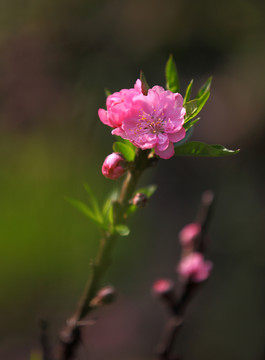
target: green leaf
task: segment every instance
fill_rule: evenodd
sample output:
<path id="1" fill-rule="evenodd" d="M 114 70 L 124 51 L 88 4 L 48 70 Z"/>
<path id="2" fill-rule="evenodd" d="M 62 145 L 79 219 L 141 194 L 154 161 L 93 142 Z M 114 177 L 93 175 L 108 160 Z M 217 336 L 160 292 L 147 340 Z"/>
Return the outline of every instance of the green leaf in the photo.
<path id="1" fill-rule="evenodd" d="M 98 202 L 96 198 L 91 189 L 87 183 L 84 183 L 84 187 L 89 197 L 89 200 L 94 213 L 95 213 L 97 218 L 101 220 L 102 223 L 102 214 L 99 207 Z"/>
<path id="2" fill-rule="evenodd" d="M 130 231 L 130 229 L 128 228 L 129 227 L 123 224 L 119 224 L 121 225 L 117 225 L 115 226 L 115 230 L 119 235 L 124 236 L 125 236 L 129 235 Z"/>
<path id="3" fill-rule="evenodd" d="M 77 209 L 86 216 L 90 218 L 91 220 L 102 228 L 106 228 L 105 227 L 102 222 L 102 218 L 98 218 L 97 215 L 98 214 L 93 213 L 93 211 L 85 204 L 78 200 L 77 200 L 70 198 L 64 198 L 70 203 Z"/>
<path id="4" fill-rule="evenodd" d="M 179 79 L 178 75 L 177 68 L 172 55 L 171 54 L 166 64 L 165 72 L 166 78 L 166 88 L 174 93 L 179 92 L 180 87 L 179 84 Z"/>
<path id="5" fill-rule="evenodd" d="M 193 79 L 192 79 L 189 84 L 186 90 L 186 91 L 184 99 L 184 104 L 189 101 L 190 97 L 193 84 Z"/>
<path id="6" fill-rule="evenodd" d="M 145 194 L 148 199 L 152 196 L 157 189 L 157 185 L 152 184 L 152 185 L 147 186 L 143 188 L 138 189 L 134 194 L 138 193 L 142 193 Z"/>
<path id="7" fill-rule="evenodd" d="M 148 93 L 149 88 L 150 88 L 149 84 L 148 84 L 144 74 L 143 71 L 140 71 L 140 75 L 141 85 L 142 83 L 141 88 L 143 95 L 147 95 Z"/>
<path id="8" fill-rule="evenodd" d="M 105 88 L 104 90 L 105 94 L 106 97 L 110 96 L 112 94 L 109 89 Z"/>
<path id="9" fill-rule="evenodd" d="M 200 142 L 190 142 L 175 148 L 175 155 L 180 156 L 192 156 L 213 157 L 217 157 L 231 155 L 236 154 L 241 150 L 231 150 L 227 149 L 221 145 L 211 145 Z"/>
<path id="10" fill-rule="evenodd" d="M 113 144 L 113 148 L 114 152 L 122 153 L 122 154 L 126 160 L 130 162 L 130 161 L 134 161 L 135 155 L 135 151 L 129 146 L 121 142 L 116 142 Z"/>
<path id="11" fill-rule="evenodd" d="M 210 90 L 212 80 L 212 76 L 207 79 L 207 80 L 202 86 L 199 90 L 196 96 L 196 98 L 199 98 L 207 92 L 211 91 Z"/>
<path id="12" fill-rule="evenodd" d="M 118 142 L 121 142 L 125 144 L 131 148 L 135 151 L 136 151 L 136 148 L 129 140 L 121 138 L 120 136 L 114 135 Z"/>
<path id="13" fill-rule="evenodd" d="M 197 118 L 191 121 L 186 122 L 183 126 L 186 131 L 190 130 L 200 119 L 200 117 Z"/>
<path id="14" fill-rule="evenodd" d="M 211 92 L 207 91 L 200 97 L 190 101 L 185 104 L 184 105 L 184 106 L 186 110 L 185 123 L 192 119 L 193 118 L 201 111 L 204 106 L 210 95 L 210 93 Z"/>

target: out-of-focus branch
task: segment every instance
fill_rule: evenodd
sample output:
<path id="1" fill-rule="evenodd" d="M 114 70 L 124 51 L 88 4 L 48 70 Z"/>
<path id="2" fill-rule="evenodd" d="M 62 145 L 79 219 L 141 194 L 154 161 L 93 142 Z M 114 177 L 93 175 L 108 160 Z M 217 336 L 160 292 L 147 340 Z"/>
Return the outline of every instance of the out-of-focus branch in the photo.
<path id="1" fill-rule="evenodd" d="M 42 319 L 40 321 L 40 340 L 42 351 L 43 356 L 43 360 L 52 360 L 51 350 L 50 346 L 48 328 L 48 323 L 46 320 Z"/>
<path id="2" fill-rule="evenodd" d="M 172 354 L 172 348 L 181 327 L 184 322 L 186 309 L 190 301 L 201 285 L 201 282 L 195 282 L 189 279 L 184 279 L 179 277 L 175 288 L 172 281 L 166 279 L 157 281 L 154 285 L 155 292 L 163 302 L 169 313 L 170 317 L 167 322 L 155 351 L 155 360 L 166 360 L 179 359 L 179 357 Z M 200 230 L 193 240 L 193 245 L 186 247 L 188 248 L 183 247 L 182 253 L 182 257 L 187 256 L 187 252 L 189 253 L 198 252 L 203 254 L 206 249 L 206 231 L 208 227 L 211 216 L 214 198 L 212 191 L 205 191 L 202 196 L 200 206 L 196 218 L 196 222 L 199 226 Z"/>

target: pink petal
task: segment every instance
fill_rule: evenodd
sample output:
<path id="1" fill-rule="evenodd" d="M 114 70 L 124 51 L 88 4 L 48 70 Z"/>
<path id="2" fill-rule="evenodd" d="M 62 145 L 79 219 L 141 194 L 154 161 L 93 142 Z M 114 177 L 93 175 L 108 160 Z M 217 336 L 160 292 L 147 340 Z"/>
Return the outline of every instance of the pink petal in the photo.
<path id="1" fill-rule="evenodd" d="M 111 125 L 108 118 L 108 113 L 107 111 L 103 109 L 99 109 L 98 111 L 98 115 L 101 121 L 105 124 L 109 126 L 111 126 Z"/>
<path id="2" fill-rule="evenodd" d="M 157 141 L 158 139 L 156 147 L 159 151 L 164 151 L 168 148 L 169 142 L 169 140 L 168 135 L 160 133 L 157 136 Z"/>
<path id="3" fill-rule="evenodd" d="M 179 141 L 183 139 L 184 138 L 186 133 L 184 128 L 181 128 L 178 132 L 174 133 L 168 133 L 169 142 L 170 141 L 174 143 Z"/>
<path id="4" fill-rule="evenodd" d="M 120 127 L 117 128 L 113 130 L 112 131 L 112 135 L 120 136 L 121 137 L 125 139 L 127 139 L 127 137 L 125 131 Z"/>
<path id="5" fill-rule="evenodd" d="M 166 150 L 162 151 L 158 150 L 156 145 L 155 149 L 155 153 L 159 156 L 164 159 L 168 159 L 172 157 L 173 155 L 174 157 L 174 148 L 173 143 L 170 142 L 168 148 Z"/>

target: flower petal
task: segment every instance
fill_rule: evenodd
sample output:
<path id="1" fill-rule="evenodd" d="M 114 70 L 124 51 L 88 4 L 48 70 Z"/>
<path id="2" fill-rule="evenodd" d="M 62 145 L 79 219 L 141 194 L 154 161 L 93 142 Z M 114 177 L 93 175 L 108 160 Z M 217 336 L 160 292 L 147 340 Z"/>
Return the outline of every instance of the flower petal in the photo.
<path id="1" fill-rule="evenodd" d="M 181 128 L 178 132 L 174 133 L 168 133 L 168 137 L 171 142 L 175 143 L 183 139 L 184 138 L 186 133 L 184 128 Z"/>
<path id="2" fill-rule="evenodd" d="M 173 155 L 174 157 L 174 148 L 173 143 L 170 142 L 168 148 L 166 150 L 162 151 L 158 150 L 156 145 L 155 149 L 155 153 L 160 157 L 164 159 L 168 159 L 172 157 Z"/>

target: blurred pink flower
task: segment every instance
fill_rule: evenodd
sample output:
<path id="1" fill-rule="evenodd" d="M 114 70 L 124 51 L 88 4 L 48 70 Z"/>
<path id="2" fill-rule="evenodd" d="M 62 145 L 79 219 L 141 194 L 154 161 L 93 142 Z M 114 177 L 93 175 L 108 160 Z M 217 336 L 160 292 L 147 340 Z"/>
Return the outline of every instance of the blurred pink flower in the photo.
<path id="1" fill-rule="evenodd" d="M 187 280 L 189 279 L 194 282 L 200 282 L 205 280 L 209 277 L 212 267 L 212 262 L 208 261 L 205 261 L 202 254 L 198 253 L 191 253 L 182 259 L 179 264 L 177 268 L 178 273 L 185 279 Z"/>
<path id="2" fill-rule="evenodd" d="M 183 97 L 178 93 L 174 93 L 165 90 L 161 87 L 155 86 L 151 89 L 149 89 L 147 95 L 143 95 L 141 91 L 141 81 L 138 79 L 135 85 L 134 89 L 123 90 L 108 97 L 107 102 L 107 111 L 100 109 L 98 113 L 100 118 L 103 123 L 115 128 L 112 133 L 130 141 L 136 146 L 144 150 L 154 148 L 156 154 L 164 159 L 168 159 L 174 155 L 174 143 L 179 141 L 185 137 L 185 129 L 183 128 L 185 112 L 183 105 Z"/>
<path id="3" fill-rule="evenodd" d="M 123 157 L 120 154 L 116 153 L 112 153 L 106 157 L 102 166 L 102 174 L 106 177 L 113 180 L 117 179 L 124 174 L 125 170 L 125 161 Z"/>
<path id="4" fill-rule="evenodd" d="M 187 225 L 180 231 L 179 236 L 180 242 L 182 246 L 187 246 L 192 245 L 197 236 L 200 234 L 201 230 L 201 225 L 198 223 L 191 223 Z"/>
<path id="5" fill-rule="evenodd" d="M 152 287 L 154 295 L 163 295 L 172 292 L 174 286 L 172 281 L 168 279 L 159 279 L 157 280 L 156 280 Z"/>

